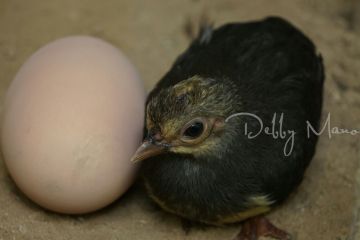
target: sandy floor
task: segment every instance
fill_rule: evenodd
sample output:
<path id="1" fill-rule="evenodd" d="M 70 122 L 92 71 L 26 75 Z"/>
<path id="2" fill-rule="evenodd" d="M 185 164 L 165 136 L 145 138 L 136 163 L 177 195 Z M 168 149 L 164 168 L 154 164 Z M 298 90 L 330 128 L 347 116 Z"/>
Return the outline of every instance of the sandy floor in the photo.
<path id="1" fill-rule="evenodd" d="M 325 60 L 327 78 L 326 82 L 324 116 L 331 111 L 331 125 L 346 128 L 360 128 L 360 39 L 359 28 L 356 24 L 360 11 L 357 16 L 349 0 L 345 6 L 343 1 L 310 1 L 278 1 L 245 1 L 233 0 L 213 1 L 206 4 L 198 0 L 174 1 L 161 0 L 151 1 L 94 1 L 34 1 L 0 0 L 0 94 L 2 103 L 4 93 L 19 67 L 36 49 L 50 41 L 63 36 L 75 34 L 86 34 L 101 37 L 122 49 L 132 60 L 139 70 L 149 90 L 170 66 L 173 60 L 188 44 L 182 30 L 184 24 L 189 17 L 196 19 L 205 10 L 217 25 L 227 22 L 262 18 L 269 15 L 279 15 L 287 18 L 306 32 L 316 43 Z M 144 194 L 140 184 L 136 184 L 126 195 L 107 208 L 96 213 L 82 216 L 64 216 L 45 211 L 32 203 L 18 191 L 7 174 L 2 160 L 0 160 L 0 240 L 23 239 L 75 239 L 84 240 L 109 239 L 170 240 L 183 239 L 230 240 L 239 230 L 239 225 L 222 228 L 195 228 L 187 235 L 183 232 L 179 218 L 161 212 L 151 204 Z M 299 240 L 331 240 L 360 239 L 355 237 L 357 217 L 355 188 L 355 178 L 360 157 L 359 146 L 360 136 L 337 135 L 330 138 L 323 134 L 320 140 L 317 153 L 300 188 L 283 206 L 270 214 L 269 219 L 290 232 Z"/>

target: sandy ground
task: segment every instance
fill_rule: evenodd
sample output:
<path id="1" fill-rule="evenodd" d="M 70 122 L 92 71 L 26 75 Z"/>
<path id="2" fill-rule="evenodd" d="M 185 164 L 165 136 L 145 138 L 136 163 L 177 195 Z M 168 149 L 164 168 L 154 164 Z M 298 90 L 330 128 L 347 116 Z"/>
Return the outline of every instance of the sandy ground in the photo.
<path id="1" fill-rule="evenodd" d="M 231 21 L 239 21 L 262 18 L 269 15 L 279 15 L 288 19 L 298 26 L 313 39 L 325 60 L 327 78 L 325 91 L 324 116 L 331 112 L 331 125 L 345 128 L 360 129 L 360 42 L 359 25 L 360 7 L 355 7 L 351 1 L 285 1 L 249 1 L 229 0 L 205 2 L 193 0 L 177 1 L 158 0 L 154 1 L 89 1 L 36 1 L 0 0 L 0 86 L 1 108 L 5 91 L 21 64 L 37 49 L 50 41 L 60 37 L 76 34 L 85 34 L 100 37 L 112 43 L 123 50 L 139 69 L 149 91 L 170 66 L 175 57 L 186 48 L 188 42 L 182 31 L 184 24 L 189 17 L 196 19 L 205 10 L 217 25 Z M 141 184 L 137 183 L 126 195 L 107 208 L 92 214 L 80 216 L 66 216 L 48 212 L 35 205 L 19 192 L 6 172 L 4 164 L 1 158 L 0 163 L 0 240 L 25 239 L 68 239 L 87 240 L 106 239 L 171 240 L 184 239 L 229 240 L 238 232 L 240 224 L 223 228 L 208 227 L 204 229 L 195 228 L 186 236 L 178 218 L 162 212 L 153 206 L 144 194 Z M 359 146 L 360 136 L 334 135 L 331 139 L 326 135 L 322 135 L 315 158 L 307 172 L 304 182 L 294 195 L 281 207 L 270 214 L 269 218 L 275 223 L 291 232 L 297 240 L 348 240 L 360 239 L 359 229 L 360 202 L 356 195 L 358 188 L 355 180 L 360 157 Z"/>

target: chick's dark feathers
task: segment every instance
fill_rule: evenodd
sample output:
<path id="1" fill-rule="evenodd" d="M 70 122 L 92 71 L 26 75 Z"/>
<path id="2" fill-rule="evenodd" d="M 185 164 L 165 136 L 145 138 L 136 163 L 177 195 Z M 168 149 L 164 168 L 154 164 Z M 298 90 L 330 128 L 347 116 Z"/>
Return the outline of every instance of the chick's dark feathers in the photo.
<path id="1" fill-rule="evenodd" d="M 283 19 L 272 17 L 262 21 L 228 24 L 210 32 L 206 31 L 207 37 L 199 36 L 182 55 L 178 57 L 172 67 L 158 83 L 149 95 L 147 102 L 147 120 L 157 125 L 172 119 L 203 115 L 214 115 L 226 118 L 231 114 L 242 112 L 254 113 L 261 118 L 265 126 L 270 126 L 275 113 L 284 113 L 283 129 L 294 130 L 296 134 L 294 148 L 290 156 L 285 156 L 283 150 L 286 139 L 276 139 L 263 133 L 251 140 L 244 134 L 244 130 L 240 126 L 246 121 L 248 125 L 248 131 L 259 129 L 259 123 L 252 118 L 235 118 L 226 125 L 222 134 L 216 137 L 216 145 L 202 155 L 184 154 L 168 152 L 147 160 L 143 163 L 142 171 L 149 193 L 164 209 L 189 219 L 210 223 L 228 222 L 244 219 L 247 211 L 253 211 L 253 215 L 270 210 L 268 207 L 283 201 L 300 182 L 304 172 L 314 153 L 317 136 L 311 135 L 308 139 L 306 129 L 306 120 L 317 129 L 320 116 L 322 100 L 323 70 L 321 57 L 317 56 L 313 43 L 297 29 Z M 181 88 L 187 80 L 199 77 L 199 84 L 188 91 Z"/>

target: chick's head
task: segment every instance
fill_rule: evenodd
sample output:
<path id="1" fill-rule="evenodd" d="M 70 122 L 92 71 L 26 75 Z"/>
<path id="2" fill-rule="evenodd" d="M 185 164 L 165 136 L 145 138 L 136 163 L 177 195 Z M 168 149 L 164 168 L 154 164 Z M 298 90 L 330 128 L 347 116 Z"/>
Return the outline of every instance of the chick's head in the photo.
<path id="1" fill-rule="evenodd" d="M 196 156 L 212 154 L 222 146 L 227 136 L 226 132 L 231 134 L 231 128 L 227 128 L 225 120 L 228 116 L 235 112 L 240 103 L 236 95 L 236 88 L 229 82 L 225 80 L 221 81 L 217 81 L 214 79 L 201 77 L 196 75 L 180 82 L 175 85 L 161 89 L 155 94 L 150 94 L 149 98 L 146 105 L 145 138 L 142 144 L 138 149 L 131 161 L 140 161 L 165 152 L 170 152 L 178 154 L 188 154 Z"/>

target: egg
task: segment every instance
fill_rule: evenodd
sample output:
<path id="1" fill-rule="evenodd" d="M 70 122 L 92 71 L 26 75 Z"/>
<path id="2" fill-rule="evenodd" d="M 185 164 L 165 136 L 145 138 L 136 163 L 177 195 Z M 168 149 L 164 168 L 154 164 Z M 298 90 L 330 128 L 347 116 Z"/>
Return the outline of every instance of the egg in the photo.
<path id="1" fill-rule="evenodd" d="M 134 181 L 138 166 L 129 161 L 141 141 L 143 128 L 145 94 L 144 85 L 134 67 L 122 52 L 103 40 L 85 36 L 73 36 L 57 40 L 43 47 L 32 55 L 20 69 L 11 84 L 5 98 L 1 132 L 1 144 L 5 163 L 12 178 L 21 191 L 40 206 L 60 213 L 79 214 L 91 212 L 108 205 L 124 193 Z"/>

